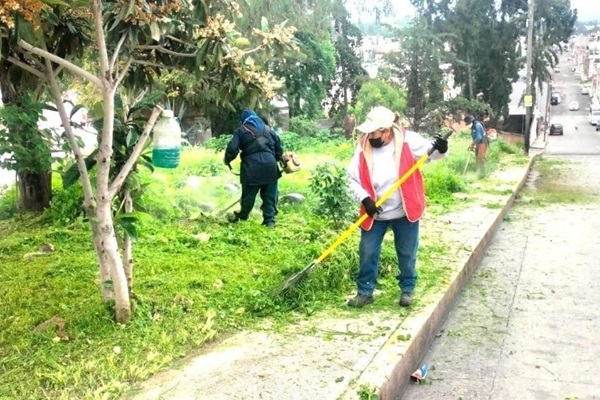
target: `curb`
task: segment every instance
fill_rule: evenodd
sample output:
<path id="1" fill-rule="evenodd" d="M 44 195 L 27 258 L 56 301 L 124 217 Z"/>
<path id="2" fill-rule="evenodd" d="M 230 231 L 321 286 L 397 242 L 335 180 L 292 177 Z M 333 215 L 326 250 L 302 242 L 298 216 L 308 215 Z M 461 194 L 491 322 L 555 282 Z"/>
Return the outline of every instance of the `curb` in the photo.
<path id="1" fill-rule="evenodd" d="M 366 369 L 361 373 L 353 387 L 348 387 L 344 399 L 354 398 L 349 393 L 359 385 L 379 388 L 379 400 L 400 400 L 410 382 L 410 375 L 419 368 L 434 339 L 463 288 L 470 280 L 473 273 L 477 268 L 483 258 L 485 250 L 513 205 L 516 197 L 523 187 L 534 163 L 543 151 L 532 156 L 521 179 L 513 192 L 508 198 L 504 206 L 491 223 L 487 221 L 488 225 L 478 241 L 473 243 L 473 252 L 465 259 L 464 264 L 454 276 L 446 291 L 432 304 L 428 306 L 421 312 L 404 320 L 399 328 L 390 335 L 388 339 Z M 399 343 L 397 337 L 408 332 L 411 336 L 411 340 L 405 344 Z"/>

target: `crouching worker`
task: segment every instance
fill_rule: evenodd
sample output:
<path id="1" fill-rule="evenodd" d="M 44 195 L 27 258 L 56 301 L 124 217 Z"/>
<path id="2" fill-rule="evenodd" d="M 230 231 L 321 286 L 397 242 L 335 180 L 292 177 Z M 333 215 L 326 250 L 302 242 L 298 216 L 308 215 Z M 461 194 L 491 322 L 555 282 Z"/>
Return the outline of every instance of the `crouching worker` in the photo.
<path id="1" fill-rule="evenodd" d="M 425 209 L 425 196 L 422 175 L 418 169 L 379 207 L 376 206 L 377 199 L 393 186 L 433 145 L 434 151 L 430 159 L 440 159 L 448 155 L 448 141 L 438 135 L 432 143 L 419 134 L 397 126 L 398 116 L 390 110 L 380 106 L 372 109 L 368 114 L 365 121 L 356 128 L 363 134 L 359 141 L 347 171 L 351 191 L 357 201 L 362 204 L 360 210 L 361 216 L 366 213 L 368 217 L 361 226 L 361 235 L 359 249 L 359 273 L 357 279 L 357 295 L 348 301 L 348 306 L 359 308 L 374 301 L 373 294 L 378 279 L 378 267 L 383 239 L 387 230 L 391 229 L 393 233 L 399 271 L 397 278 L 401 293 L 399 305 L 405 307 L 412 303 L 413 293 L 417 279 L 415 267 L 419 240 L 419 221 Z"/>
<path id="2" fill-rule="evenodd" d="M 242 112 L 241 125 L 235 132 L 226 149 L 224 160 L 225 164 L 229 166 L 239 153 L 241 158 L 240 181 L 242 186 L 241 205 L 240 211 L 234 213 L 234 217 L 230 222 L 236 222 L 240 220 L 247 220 L 254 206 L 256 196 L 259 192 L 262 200 L 263 225 L 271 228 L 275 228 L 275 219 L 278 191 L 278 180 L 281 175 L 277 164 L 282 161 L 283 151 L 279 136 L 257 116 L 254 111 L 247 109 Z"/>

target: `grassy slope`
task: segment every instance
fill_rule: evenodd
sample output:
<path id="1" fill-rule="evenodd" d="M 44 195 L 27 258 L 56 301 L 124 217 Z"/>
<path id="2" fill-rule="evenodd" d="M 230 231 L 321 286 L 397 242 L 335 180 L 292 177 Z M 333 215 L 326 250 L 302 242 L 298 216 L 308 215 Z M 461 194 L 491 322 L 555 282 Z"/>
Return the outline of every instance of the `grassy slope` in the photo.
<path id="1" fill-rule="evenodd" d="M 249 222 L 232 225 L 215 215 L 199 214 L 199 208 L 209 206 L 218 211 L 240 196 L 229 192 L 222 185 L 238 181 L 220 163 L 221 155 L 198 149 L 185 152 L 181 168 L 173 171 L 159 171 L 147 178 L 151 183 L 144 200 L 155 218 L 145 218 L 141 224 L 141 236 L 135 247 L 135 320 L 127 326 L 114 324 L 99 294 L 96 260 L 87 226 L 82 220 L 65 227 L 42 224 L 37 220 L 24 218 L 0 222 L 0 280 L 0 399 L 53 398 L 112 398 L 196 348 L 224 333 L 246 328 L 258 328 L 266 316 L 278 323 L 284 323 L 300 313 L 306 315 L 318 310 L 343 308 L 343 297 L 354 290 L 353 276 L 358 268 L 357 233 L 324 264 L 292 298 L 284 299 L 273 295 L 273 291 L 292 273 L 304 267 L 331 243 L 339 232 L 312 211 L 313 199 L 307 189 L 311 167 L 335 157 L 345 166 L 353 147 L 348 144 L 333 148 L 324 146 L 313 153 L 303 152 L 304 170 L 284 177 L 280 186 L 282 194 L 296 191 L 307 195 L 308 203 L 300 206 L 282 205 L 277 230 L 271 231 L 260 226 L 260 215 L 257 211 Z M 419 292 L 434 290 L 446 272 L 444 265 L 432 261 L 432 255 L 443 255 L 447 249 L 424 240 L 419 253 Z M 440 178 L 439 168 L 455 168 L 453 174 L 461 182 L 468 138 L 454 137 L 452 158 L 426 166 L 426 177 L 433 181 Z M 394 246 L 386 245 L 383 250 L 380 288 L 390 301 L 397 296 Z M 36 333 L 35 327 L 54 316 L 65 319 L 67 339 L 60 340 L 53 326 Z M 432 193 L 437 198 L 431 210 L 439 213 L 457 206 L 449 195 Z M 22 256 L 46 243 L 52 243 L 56 249 L 55 253 L 26 260 Z M 377 306 L 389 306 L 389 301 Z"/>

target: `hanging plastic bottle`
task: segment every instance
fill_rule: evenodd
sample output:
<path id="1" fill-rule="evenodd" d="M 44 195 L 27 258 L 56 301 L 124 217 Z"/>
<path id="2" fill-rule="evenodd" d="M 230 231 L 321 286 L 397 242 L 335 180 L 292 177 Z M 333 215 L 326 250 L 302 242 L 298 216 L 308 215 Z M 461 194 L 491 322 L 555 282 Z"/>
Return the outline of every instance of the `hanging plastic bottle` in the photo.
<path id="1" fill-rule="evenodd" d="M 152 162 L 155 167 L 168 168 L 174 168 L 178 166 L 180 158 L 181 144 L 181 129 L 176 119 L 172 110 L 163 110 L 161 118 L 156 123 L 153 130 L 153 139 Z"/>

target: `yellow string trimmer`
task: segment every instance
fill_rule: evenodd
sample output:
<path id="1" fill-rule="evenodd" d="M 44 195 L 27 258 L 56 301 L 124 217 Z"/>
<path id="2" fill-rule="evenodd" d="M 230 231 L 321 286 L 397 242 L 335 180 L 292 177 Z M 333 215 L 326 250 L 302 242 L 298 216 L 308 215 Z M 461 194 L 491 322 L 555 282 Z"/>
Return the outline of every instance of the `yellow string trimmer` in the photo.
<path id="1" fill-rule="evenodd" d="M 288 292 L 293 289 L 304 279 L 309 275 L 312 270 L 333 253 L 333 251 L 347 239 L 353 231 L 359 227 L 369 216 L 365 213 L 358 220 L 339 236 L 337 240 L 328 248 L 315 260 L 309 265 L 286 280 L 280 289 L 279 293 L 283 293 Z M 410 176 L 426 162 L 435 149 L 432 147 L 388 190 L 376 202 L 377 207 L 381 206 Z M 453 132 L 450 132 L 443 136 L 447 140 Z"/>

